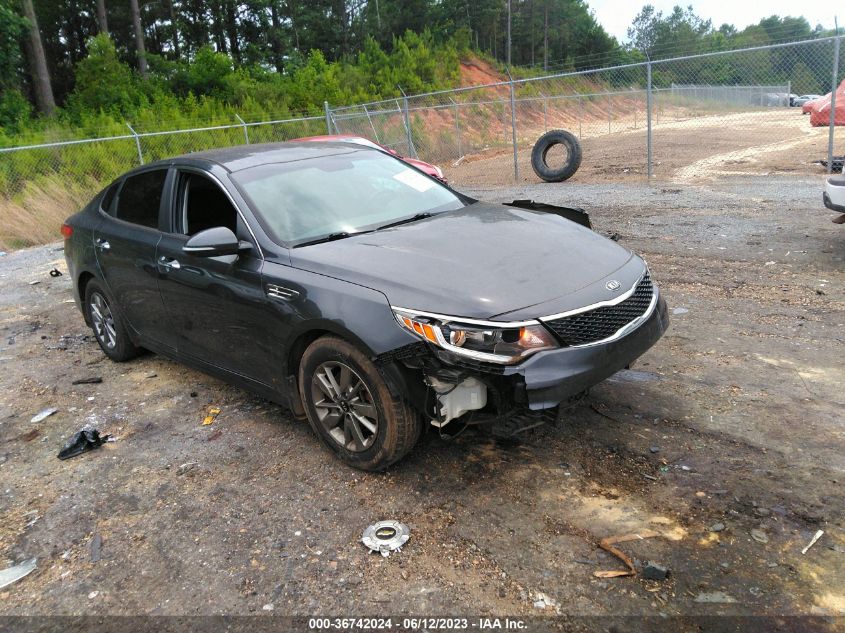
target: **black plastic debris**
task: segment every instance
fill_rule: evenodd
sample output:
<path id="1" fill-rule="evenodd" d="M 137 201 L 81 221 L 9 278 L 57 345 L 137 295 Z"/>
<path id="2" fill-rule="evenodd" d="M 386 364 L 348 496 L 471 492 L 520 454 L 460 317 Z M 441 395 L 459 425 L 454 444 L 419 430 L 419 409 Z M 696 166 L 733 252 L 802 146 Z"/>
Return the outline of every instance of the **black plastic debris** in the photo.
<path id="1" fill-rule="evenodd" d="M 843 164 L 845 164 L 845 156 L 833 156 L 831 171 L 836 173 L 842 172 L 843 168 Z M 813 161 L 813 163 L 822 165 L 827 168 L 828 162 L 825 158 L 817 161 Z"/>
<path id="2" fill-rule="evenodd" d="M 99 432 L 95 429 L 86 429 L 84 428 L 71 437 L 58 454 L 58 458 L 63 460 L 71 458 L 99 447 L 109 439 L 109 435 L 100 436 Z"/>
<path id="3" fill-rule="evenodd" d="M 93 377 L 83 378 L 72 381 L 72 385 L 95 384 L 99 384 L 103 382 L 102 377 L 96 376 Z"/>
<path id="4" fill-rule="evenodd" d="M 48 272 L 51 277 L 59 277 L 63 275 L 63 273 L 56 268 L 54 268 Z"/>

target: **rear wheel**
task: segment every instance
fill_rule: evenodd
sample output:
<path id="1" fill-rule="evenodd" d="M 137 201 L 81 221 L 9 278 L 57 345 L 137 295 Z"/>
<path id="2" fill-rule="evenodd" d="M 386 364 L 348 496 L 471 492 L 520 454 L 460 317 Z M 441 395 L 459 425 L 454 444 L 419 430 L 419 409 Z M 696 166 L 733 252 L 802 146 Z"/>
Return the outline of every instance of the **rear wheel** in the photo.
<path id="1" fill-rule="evenodd" d="M 85 308 L 96 339 L 102 350 L 109 358 L 117 362 L 126 361 L 136 357 L 141 353 L 142 349 L 134 345 L 130 338 L 123 322 L 112 301 L 99 282 L 92 280 L 85 287 Z"/>
<path id="2" fill-rule="evenodd" d="M 300 393 L 311 426 L 322 442 L 348 464 L 364 470 L 383 470 L 406 455 L 418 440 L 422 427 L 419 415 L 398 395 L 394 395 L 374 364 L 354 346 L 339 338 L 327 336 L 317 339 L 306 350 L 300 363 L 298 380 Z"/>

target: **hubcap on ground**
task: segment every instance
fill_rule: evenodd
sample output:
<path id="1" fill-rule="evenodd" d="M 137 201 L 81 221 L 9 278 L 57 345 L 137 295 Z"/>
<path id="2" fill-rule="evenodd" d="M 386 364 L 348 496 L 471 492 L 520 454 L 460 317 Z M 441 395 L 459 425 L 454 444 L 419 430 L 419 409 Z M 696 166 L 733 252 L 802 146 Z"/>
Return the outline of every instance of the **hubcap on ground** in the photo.
<path id="1" fill-rule="evenodd" d="M 314 372 L 311 383 L 311 397 L 316 410 L 319 422 L 333 440 L 350 451 L 359 452 L 371 447 L 378 432 L 378 414 L 371 392 L 358 374 L 348 366 L 338 361 L 329 361 L 321 364 Z"/>
<path id="2" fill-rule="evenodd" d="M 96 292 L 92 294 L 90 302 L 90 312 L 95 334 L 97 338 L 103 345 L 109 349 L 114 349 L 116 345 L 117 341 L 114 318 L 110 308 L 104 297 L 100 293 Z"/>

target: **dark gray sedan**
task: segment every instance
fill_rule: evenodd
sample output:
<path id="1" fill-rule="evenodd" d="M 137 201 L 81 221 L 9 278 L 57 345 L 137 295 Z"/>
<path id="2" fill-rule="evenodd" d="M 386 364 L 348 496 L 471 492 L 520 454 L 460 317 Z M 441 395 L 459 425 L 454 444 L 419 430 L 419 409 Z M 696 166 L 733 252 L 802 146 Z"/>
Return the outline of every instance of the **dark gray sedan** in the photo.
<path id="1" fill-rule="evenodd" d="M 488 204 L 466 197 L 383 151 L 344 143 L 290 143 L 245 146 L 193 154 L 137 168 L 115 181 L 61 227 L 77 302 L 106 356 L 124 362 L 146 349 L 168 356 L 288 406 L 297 418 L 307 418 L 320 440 L 349 464 L 367 470 L 383 469 L 407 454 L 428 425 L 450 435 L 467 424 L 507 424 L 539 411 L 550 410 L 631 363 L 659 339 L 668 325 L 666 307 L 643 259 L 591 230 L 583 211 L 521 201 L 508 205 Z"/>

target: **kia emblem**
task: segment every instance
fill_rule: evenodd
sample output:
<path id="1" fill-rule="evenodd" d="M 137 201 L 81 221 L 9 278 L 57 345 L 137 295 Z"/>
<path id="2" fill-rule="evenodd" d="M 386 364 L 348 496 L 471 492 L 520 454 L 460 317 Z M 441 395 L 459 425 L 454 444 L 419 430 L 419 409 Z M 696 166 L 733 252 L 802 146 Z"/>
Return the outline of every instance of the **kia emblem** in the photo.
<path id="1" fill-rule="evenodd" d="M 615 280 L 609 280 L 605 285 L 606 289 L 610 291 L 615 291 L 621 288 L 621 284 L 619 281 Z"/>

